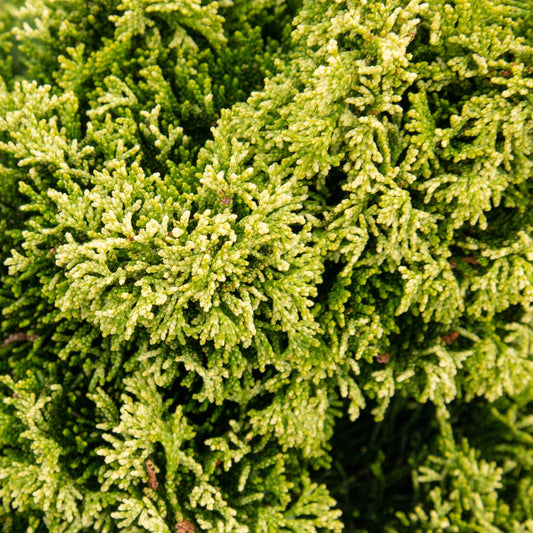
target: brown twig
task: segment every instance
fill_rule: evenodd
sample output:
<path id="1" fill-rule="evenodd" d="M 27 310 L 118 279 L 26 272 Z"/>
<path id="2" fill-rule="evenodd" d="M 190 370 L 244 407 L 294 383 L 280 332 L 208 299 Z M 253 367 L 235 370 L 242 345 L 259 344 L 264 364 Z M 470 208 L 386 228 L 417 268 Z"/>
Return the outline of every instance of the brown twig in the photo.
<path id="1" fill-rule="evenodd" d="M 23 341 L 35 341 L 39 336 L 35 334 L 29 334 L 21 332 L 11 334 L 4 340 L 2 346 L 6 346 L 13 343 Z"/>
<path id="2" fill-rule="evenodd" d="M 147 459 L 145 462 L 149 479 L 149 484 L 151 489 L 155 491 L 158 487 L 159 484 L 156 478 L 156 470 L 154 465 L 151 461 Z"/>

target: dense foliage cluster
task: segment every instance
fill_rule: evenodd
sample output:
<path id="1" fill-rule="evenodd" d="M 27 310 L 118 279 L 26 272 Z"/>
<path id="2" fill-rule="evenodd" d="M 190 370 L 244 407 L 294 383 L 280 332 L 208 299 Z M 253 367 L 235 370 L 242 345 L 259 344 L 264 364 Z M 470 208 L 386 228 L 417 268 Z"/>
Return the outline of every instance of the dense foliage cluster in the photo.
<path id="1" fill-rule="evenodd" d="M 533 532 L 532 432 L 533 316 L 533 11 L 530 0 L 410 0 L 7 0 L 0 7 L 0 322 L 0 529 L 4 532 L 308 532 Z"/>

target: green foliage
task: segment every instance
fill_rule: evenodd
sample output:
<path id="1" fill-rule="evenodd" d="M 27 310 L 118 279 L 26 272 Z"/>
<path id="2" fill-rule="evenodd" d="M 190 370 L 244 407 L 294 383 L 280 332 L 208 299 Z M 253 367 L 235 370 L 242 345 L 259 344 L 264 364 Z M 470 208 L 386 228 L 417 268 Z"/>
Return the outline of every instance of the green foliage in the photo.
<path id="1" fill-rule="evenodd" d="M 391 2 L 135 0 L 10 0 L 0 10 L 0 300 L 3 313 L 0 329 L 0 527 L 4 532 L 171 531 L 185 519 L 198 531 L 243 532 L 400 531 L 531 531 L 533 504 L 530 415 L 533 367 L 533 260 L 531 182 L 533 167 L 533 46 L 529 0 L 491 2 L 395 0 Z"/>

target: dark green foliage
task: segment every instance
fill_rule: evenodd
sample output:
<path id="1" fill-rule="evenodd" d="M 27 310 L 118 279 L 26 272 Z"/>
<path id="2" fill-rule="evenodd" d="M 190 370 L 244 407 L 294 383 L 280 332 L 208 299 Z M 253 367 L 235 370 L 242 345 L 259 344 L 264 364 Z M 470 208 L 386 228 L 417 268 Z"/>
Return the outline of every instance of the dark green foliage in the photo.
<path id="1" fill-rule="evenodd" d="M 533 275 L 531 177 L 533 169 L 533 51 L 530 2 L 388 2 L 143 0 L 30 0 L 0 7 L 0 300 L 2 309 L 0 359 L 0 527 L 4 532 L 169 531 L 188 520 L 199 531 L 250 532 L 386 531 L 523 532 L 532 530 L 531 442 Z"/>

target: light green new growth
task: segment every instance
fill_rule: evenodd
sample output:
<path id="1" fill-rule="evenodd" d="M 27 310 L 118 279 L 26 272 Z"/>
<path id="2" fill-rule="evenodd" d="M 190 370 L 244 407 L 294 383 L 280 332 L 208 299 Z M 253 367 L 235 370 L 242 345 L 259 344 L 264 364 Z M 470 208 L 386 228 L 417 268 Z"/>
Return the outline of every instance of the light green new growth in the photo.
<path id="1" fill-rule="evenodd" d="M 3 311 L 0 380 L 0 528 L 5 532 L 172 532 L 185 519 L 199 531 L 229 532 L 422 531 L 471 532 L 530 531 L 532 520 L 530 406 L 533 369 L 533 228 L 531 189 L 533 166 L 533 50 L 530 2 L 291 0 L 225 0 L 220 2 L 141 0 L 10 0 L 0 11 L 0 299 Z M 346 481 L 362 494 L 341 517 L 342 476 L 325 486 L 321 472 L 343 468 L 336 454 L 368 463 Z M 400 461 L 375 448 L 381 426 L 393 419 L 405 427 Z M 339 447 L 339 418 L 344 415 L 364 429 Z M 424 403 L 436 405 L 429 419 L 410 427 L 409 412 Z M 371 512 L 378 492 L 384 507 Z M 468 428 L 478 419 L 481 438 Z"/>

